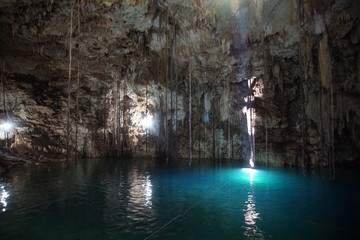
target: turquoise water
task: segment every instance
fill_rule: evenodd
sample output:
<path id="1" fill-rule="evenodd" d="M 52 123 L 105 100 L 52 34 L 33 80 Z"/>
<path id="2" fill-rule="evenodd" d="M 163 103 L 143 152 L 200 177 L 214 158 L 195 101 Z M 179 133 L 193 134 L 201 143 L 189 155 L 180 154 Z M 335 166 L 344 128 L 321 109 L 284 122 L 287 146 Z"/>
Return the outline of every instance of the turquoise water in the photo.
<path id="1" fill-rule="evenodd" d="M 64 164 L 44 165 L 29 167 L 19 167 L 4 175 L 0 181 L 0 239 L 32 240 L 53 239 L 79 240 L 124 239 L 273 239 L 360 239 L 360 187 L 360 179 L 359 172 L 348 170 L 338 170 L 334 182 L 318 173 L 302 174 L 302 170 L 288 169 L 265 169 L 249 170 L 234 162 L 203 162 L 193 161 L 191 167 L 186 160 L 170 166 L 159 166 L 154 161 L 138 160 L 133 161 L 96 159 L 79 161 L 68 166 Z"/>

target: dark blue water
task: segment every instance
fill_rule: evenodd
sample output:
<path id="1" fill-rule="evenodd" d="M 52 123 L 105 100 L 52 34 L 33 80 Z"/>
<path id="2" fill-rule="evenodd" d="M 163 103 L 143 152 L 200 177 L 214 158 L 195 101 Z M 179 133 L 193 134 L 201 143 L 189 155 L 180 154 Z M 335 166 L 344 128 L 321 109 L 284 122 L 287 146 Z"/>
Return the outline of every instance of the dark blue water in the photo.
<path id="1" fill-rule="evenodd" d="M 360 177 L 358 172 L 349 170 L 338 170 L 334 182 L 318 173 L 302 174 L 302 170 L 288 169 L 245 169 L 235 162 L 219 163 L 194 161 L 190 167 L 186 161 L 165 167 L 159 166 L 152 161 L 140 160 L 131 161 L 103 160 L 82 160 L 68 166 L 64 164 L 44 165 L 17 168 L 6 174 L 0 179 L 0 239 L 32 240 L 55 239 L 77 240 L 126 239 L 278 239 L 360 239 Z"/>

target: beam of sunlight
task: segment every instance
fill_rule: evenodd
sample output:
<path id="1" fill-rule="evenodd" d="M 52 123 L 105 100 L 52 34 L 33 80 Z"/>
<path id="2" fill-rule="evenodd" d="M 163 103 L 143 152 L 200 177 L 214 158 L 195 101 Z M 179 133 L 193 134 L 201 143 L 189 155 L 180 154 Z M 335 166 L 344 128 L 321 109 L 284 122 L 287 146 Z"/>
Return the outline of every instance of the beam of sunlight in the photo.
<path id="1" fill-rule="evenodd" d="M 255 123 L 254 118 L 255 120 L 256 116 L 253 106 L 244 106 L 242 110 L 243 113 L 246 117 L 247 131 L 249 136 L 250 146 L 250 153 L 249 164 L 252 169 L 255 165 Z M 245 103 L 252 104 L 255 98 L 252 94 L 249 95 L 244 97 L 244 99 Z M 247 80 L 248 88 L 250 90 L 252 89 L 251 86 L 255 80 L 256 78 L 257 77 L 253 77 Z"/>

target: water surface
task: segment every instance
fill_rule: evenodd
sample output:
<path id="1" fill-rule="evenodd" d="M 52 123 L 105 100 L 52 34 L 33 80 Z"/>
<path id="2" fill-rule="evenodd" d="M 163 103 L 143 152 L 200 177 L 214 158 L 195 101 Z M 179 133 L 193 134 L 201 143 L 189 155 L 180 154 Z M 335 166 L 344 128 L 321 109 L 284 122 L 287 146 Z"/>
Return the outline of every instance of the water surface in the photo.
<path id="1" fill-rule="evenodd" d="M 190 167 L 187 160 L 166 166 L 157 164 L 150 160 L 91 159 L 78 161 L 69 165 L 63 164 L 42 165 L 29 167 L 19 167 L 4 175 L 0 181 L 0 239 L 27 239 L 91 240 L 114 239 L 118 240 L 137 239 L 265 239 L 360 239 L 360 207 L 360 177 L 358 172 L 349 170 L 338 170 L 334 181 L 329 181 L 327 177 L 315 172 L 304 175 L 301 170 L 291 169 L 248 169 L 235 162 L 193 161 Z"/>

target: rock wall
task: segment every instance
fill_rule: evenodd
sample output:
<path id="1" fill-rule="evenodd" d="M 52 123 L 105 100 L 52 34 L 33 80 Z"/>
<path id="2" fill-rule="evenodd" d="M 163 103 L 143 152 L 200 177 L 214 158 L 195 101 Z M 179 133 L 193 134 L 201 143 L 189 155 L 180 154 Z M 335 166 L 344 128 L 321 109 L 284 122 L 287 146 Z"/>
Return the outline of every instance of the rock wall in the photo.
<path id="1" fill-rule="evenodd" d="M 25 1 L 17 0 L 0 4 L 0 29 L 1 33 L 0 46 L 2 87 L 0 108 L 2 121 L 9 119 L 17 126 L 2 137 L 1 143 L 4 151 L 36 161 L 43 161 L 77 157 L 102 157 L 106 156 L 176 158 L 230 158 L 247 160 L 252 157 L 251 150 L 255 151 L 255 161 L 259 164 L 333 167 L 335 163 L 360 163 L 360 103 L 359 3 L 348 0 L 227 0 L 221 1 L 211 0 L 191 1 L 133 0 Z M 153 119 L 151 126 L 144 122 L 149 118 Z"/>

